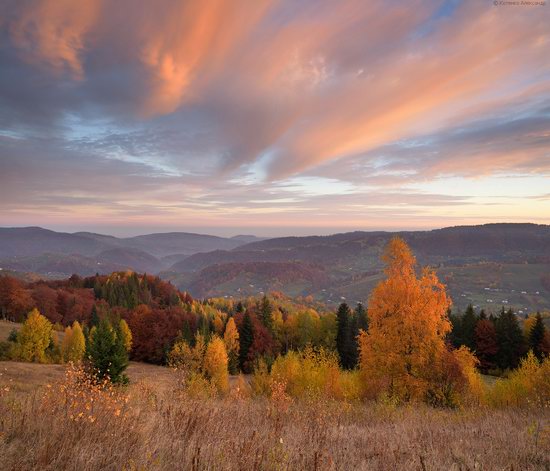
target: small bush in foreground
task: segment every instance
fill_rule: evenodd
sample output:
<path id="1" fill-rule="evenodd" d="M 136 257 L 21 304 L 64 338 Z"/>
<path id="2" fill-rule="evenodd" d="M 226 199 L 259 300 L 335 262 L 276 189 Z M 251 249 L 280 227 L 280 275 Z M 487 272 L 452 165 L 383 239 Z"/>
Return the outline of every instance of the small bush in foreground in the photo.
<path id="1" fill-rule="evenodd" d="M 498 379 L 493 386 L 487 389 L 487 401 L 490 406 L 501 408 L 513 406 L 514 407 L 550 407 L 550 358 L 546 358 L 542 363 L 538 361 L 533 353 L 530 351 L 526 358 L 523 359 L 518 369 L 510 372 L 507 378 Z"/>

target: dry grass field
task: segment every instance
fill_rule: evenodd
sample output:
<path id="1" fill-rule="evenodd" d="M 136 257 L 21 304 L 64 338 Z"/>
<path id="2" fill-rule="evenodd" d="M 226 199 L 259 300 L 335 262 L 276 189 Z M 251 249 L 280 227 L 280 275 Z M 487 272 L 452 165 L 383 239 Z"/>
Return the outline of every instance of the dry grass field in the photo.
<path id="1" fill-rule="evenodd" d="M 398 407 L 376 404 L 350 404 L 325 401 L 299 402 L 282 395 L 268 399 L 248 398 L 234 388 L 229 397 L 217 399 L 190 397 L 177 388 L 177 376 L 168 368 L 132 363 L 127 371 L 132 382 L 129 387 L 103 390 L 83 385 L 73 375 L 64 380 L 64 366 L 0 362 L 0 470 L 122 470 L 224 469 L 233 470 L 292 470 L 296 469 L 337 470 L 367 469 L 372 470 L 548 470 L 550 466 L 550 413 L 547 409 L 519 410 L 439 410 L 422 406 Z"/>
<path id="2" fill-rule="evenodd" d="M 60 364 L 46 364 L 30 363 L 10 361 L 0 361 L 0 384 L 4 385 L 8 384 L 11 390 L 15 392 L 33 392 L 44 386 L 62 382 L 64 379 L 67 366 Z M 153 387 L 158 391 L 166 391 L 173 390 L 176 385 L 176 379 L 173 374 L 168 368 L 159 366 L 136 362 L 131 362 L 126 372 L 132 384 L 139 383 L 148 387 Z"/>

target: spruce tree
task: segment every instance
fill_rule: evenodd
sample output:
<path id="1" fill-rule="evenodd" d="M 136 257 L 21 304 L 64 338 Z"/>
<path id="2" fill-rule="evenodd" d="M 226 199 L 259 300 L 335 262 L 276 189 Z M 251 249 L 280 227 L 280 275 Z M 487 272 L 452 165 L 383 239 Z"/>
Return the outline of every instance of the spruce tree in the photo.
<path id="1" fill-rule="evenodd" d="M 248 354 L 254 340 L 254 328 L 252 320 L 248 311 L 244 315 L 243 320 L 240 327 L 239 334 L 239 363 L 242 371 L 247 371 Z"/>
<path id="2" fill-rule="evenodd" d="M 236 314 L 244 312 L 244 308 L 242 303 L 243 302 L 239 301 L 236 306 L 235 311 Z"/>
<path id="3" fill-rule="evenodd" d="M 459 314 L 453 314 L 449 308 L 447 315 L 451 325 L 451 330 L 448 335 L 448 340 L 454 348 L 459 348 L 463 344 L 462 333 L 462 316 Z"/>
<path id="4" fill-rule="evenodd" d="M 538 311 L 535 318 L 535 323 L 531 329 L 528 340 L 529 347 L 540 362 L 545 358 L 545 353 L 543 348 L 543 344 L 545 336 L 545 328 L 541 314 Z"/>
<path id="5" fill-rule="evenodd" d="M 355 312 L 350 316 L 349 342 L 349 346 L 347 362 L 347 368 L 352 369 L 356 367 L 359 359 L 359 349 L 358 342 L 357 338 L 359 334 L 359 321 L 358 317 Z"/>
<path id="6" fill-rule="evenodd" d="M 462 336 L 461 340 L 462 344 L 469 348 L 471 351 L 475 351 L 475 330 L 478 319 L 473 308 L 472 304 L 469 304 L 462 318 L 461 325 L 461 332 Z"/>
<path id="7" fill-rule="evenodd" d="M 355 316 L 357 320 L 357 326 L 359 330 L 362 330 L 366 332 L 368 331 L 368 316 L 367 312 L 362 304 L 363 303 L 358 303 L 356 308 L 355 311 Z"/>
<path id="8" fill-rule="evenodd" d="M 100 320 L 95 303 L 92 307 L 90 323 L 90 329 L 95 326 L 97 327 L 99 324 Z"/>
<path id="9" fill-rule="evenodd" d="M 273 309 L 271 304 L 269 300 L 266 295 L 264 295 L 261 302 L 260 307 L 260 313 L 262 322 L 269 331 L 272 332 L 273 326 Z"/>
<path id="10" fill-rule="evenodd" d="M 123 373 L 128 365 L 128 355 L 124 343 L 123 337 L 118 328 L 114 329 L 106 319 L 102 319 L 97 327 L 89 343 L 89 350 L 88 355 L 99 379 L 109 377 L 113 383 L 126 382 L 127 378 Z"/>
<path id="11" fill-rule="evenodd" d="M 517 367 L 524 352 L 524 338 L 516 316 L 510 308 L 507 312 L 502 308 L 501 314 L 496 320 L 495 326 L 496 328 L 498 348 L 497 361 L 499 367 L 503 369 L 512 369 Z"/>
<path id="12" fill-rule="evenodd" d="M 191 329 L 190 323 L 188 319 L 184 319 L 181 334 L 182 339 L 190 346 L 194 346 L 194 336 Z"/>
<path id="13" fill-rule="evenodd" d="M 336 343 L 337 349 L 340 359 L 341 366 L 346 369 L 350 369 L 354 367 L 353 348 L 353 321 L 349 307 L 346 303 L 341 303 L 337 312 L 337 330 Z"/>

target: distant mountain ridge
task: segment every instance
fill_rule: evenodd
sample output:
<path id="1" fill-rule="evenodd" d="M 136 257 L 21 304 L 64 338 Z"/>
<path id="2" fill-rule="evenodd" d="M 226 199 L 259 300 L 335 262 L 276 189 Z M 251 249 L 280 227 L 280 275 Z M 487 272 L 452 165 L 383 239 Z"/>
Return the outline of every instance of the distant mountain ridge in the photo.
<path id="1" fill-rule="evenodd" d="M 252 236 L 239 236 L 232 238 L 183 232 L 159 233 L 123 238 L 88 232 L 64 233 L 37 227 L 25 227 L 21 228 L 0 228 L 0 267 L 21 271 L 32 271 L 40 274 L 61 276 L 76 273 L 82 275 L 87 275 L 95 273 L 94 269 L 103 274 L 118 269 L 132 269 L 138 271 L 156 273 L 174 263 L 170 257 L 174 257 L 178 260 L 199 252 L 207 252 L 220 249 L 229 250 L 249 242 L 263 240 Z M 168 263 L 163 259 L 168 256 Z"/>
<path id="2" fill-rule="evenodd" d="M 173 281 L 180 289 L 189 290 L 193 296 L 230 296 L 257 295 L 259 291 L 271 288 L 269 269 L 273 280 L 278 280 L 281 266 L 297 274 L 296 265 L 315 266 L 323 276 L 318 276 L 309 270 L 306 275 L 296 275 L 296 283 L 286 280 L 279 284 L 281 290 L 290 295 L 312 295 L 323 302 L 336 303 L 343 301 L 366 302 L 365 298 L 382 276 L 383 267 L 380 257 L 387 242 L 394 236 L 400 236 L 411 246 L 420 264 L 434 267 L 451 292 L 455 304 L 462 307 L 469 302 L 491 308 L 496 304 L 515 307 L 520 311 L 550 308 L 550 294 L 546 274 L 550 274 L 550 225 L 500 223 L 475 226 L 459 226 L 427 231 L 375 232 L 358 231 L 324 236 L 284 237 L 249 243 L 230 250 L 218 250 L 206 253 L 197 253 L 175 263 L 162 276 Z M 244 276 L 237 276 L 235 267 L 239 267 Z"/>
<path id="3" fill-rule="evenodd" d="M 374 232 L 358 231 L 322 236 L 282 237 L 263 240 L 249 235 L 241 235 L 229 238 L 181 232 L 162 233 L 123 238 L 86 232 L 60 233 L 36 227 L 20 228 L 0 228 L 0 267 L 9 272 L 34 273 L 47 277 L 66 277 L 72 274 L 89 275 L 129 269 L 159 275 L 195 296 L 240 296 L 257 295 L 260 291 L 279 290 L 293 296 L 312 296 L 321 301 L 330 303 L 363 301 L 382 275 L 380 256 L 387 242 L 396 235 L 404 238 L 414 251 L 420 264 L 434 267 L 451 292 L 454 303 L 460 306 L 470 302 L 480 306 L 502 305 L 515 306 L 519 309 L 550 309 L 550 290 L 548 282 L 550 271 L 550 225 L 499 223 L 474 226 L 458 226 L 426 231 Z"/>
<path id="4" fill-rule="evenodd" d="M 501 223 L 476 226 L 458 226 L 428 231 L 376 232 L 360 231 L 324 236 L 288 237 L 270 239 L 242 245 L 232 250 L 195 254 L 173 265 L 171 269 L 176 272 L 197 271 L 215 263 L 256 262 L 262 261 L 279 262 L 300 261 L 325 264 L 341 262 L 351 257 L 356 257 L 369 250 L 380 253 L 382 248 L 392 237 L 399 236 L 406 240 L 421 260 L 438 256 L 446 258 L 453 257 L 479 257 L 492 259 L 500 259 L 504 256 L 512 257 L 515 253 L 523 256 L 550 257 L 550 225 Z"/>

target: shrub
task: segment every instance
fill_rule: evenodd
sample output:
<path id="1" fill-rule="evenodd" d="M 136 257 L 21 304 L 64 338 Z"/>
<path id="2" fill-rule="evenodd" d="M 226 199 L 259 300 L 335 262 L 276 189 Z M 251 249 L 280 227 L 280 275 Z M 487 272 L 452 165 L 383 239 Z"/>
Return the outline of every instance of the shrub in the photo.
<path id="1" fill-rule="evenodd" d="M 176 342 L 169 353 L 167 358 L 168 366 L 180 370 L 185 374 L 196 373 L 202 373 L 204 357 L 206 350 L 206 344 L 202 334 L 197 334 L 195 338 L 195 346 L 191 347 L 186 340 L 181 339 Z"/>
<path id="2" fill-rule="evenodd" d="M 259 395 L 266 396 L 270 393 L 271 389 L 271 377 L 268 370 L 267 363 L 261 358 L 257 361 L 251 381 L 251 388 L 254 394 Z"/>
<path id="3" fill-rule="evenodd" d="M 270 375 L 267 370 L 262 363 L 256 370 L 252 383 L 253 388 L 256 393 L 267 395 L 271 393 L 275 382 L 279 390 L 283 384 L 285 393 L 292 397 L 299 398 L 319 399 L 323 397 L 334 399 L 357 400 L 361 395 L 361 387 L 358 372 L 344 372 L 339 369 L 337 354 L 322 348 L 316 349 L 307 346 L 302 352 L 289 351 L 286 355 L 278 357 L 273 364 Z"/>
<path id="4" fill-rule="evenodd" d="M 9 335 L 7 339 L 10 342 L 17 342 L 18 336 L 18 332 L 15 328 L 11 330 Z"/>
<path id="5" fill-rule="evenodd" d="M 0 341 L 0 361 L 10 360 L 11 358 L 13 343 L 8 341 Z"/>
<path id="6" fill-rule="evenodd" d="M 532 352 L 529 353 L 521 362 L 519 368 L 509 373 L 508 378 L 500 378 L 495 383 L 487 392 L 487 402 L 494 407 L 504 407 L 508 406 L 519 407 L 535 406 L 546 407 L 550 406 L 550 359 L 546 358 L 541 364 Z"/>

